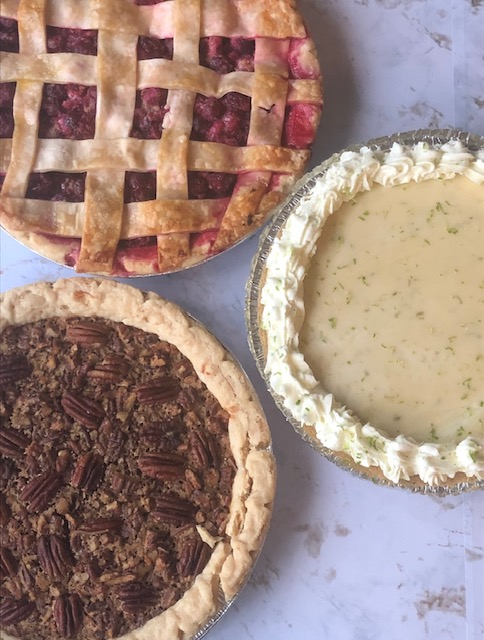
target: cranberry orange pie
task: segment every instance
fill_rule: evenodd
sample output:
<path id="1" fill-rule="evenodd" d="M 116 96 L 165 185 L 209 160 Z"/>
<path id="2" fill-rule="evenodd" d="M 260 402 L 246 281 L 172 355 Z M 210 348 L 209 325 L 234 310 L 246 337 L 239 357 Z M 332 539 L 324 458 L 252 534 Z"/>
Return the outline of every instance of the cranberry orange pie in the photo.
<path id="1" fill-rule="evenodd" d="M 5 0 L 1 10 L 2 82 L 0 96 L 0 135 L 3 139 L 0 172 L 4 174 L 0 208 L 2 226 L 19 240 L 48 257 L 82 272 L 122 275 L 168 272 L 193 265 L 228 248 L 259 226 L 304 170 L 320 118 L 322 99 L 319 66 L 313 45 L 293 0 L 71 0 L 66 2 L 21 0 Z"/>
<path id="2" fill-rule="evenodd" d="M 30 640 L 97 640 L 121 637 L 125 640 L 191 638 L 233 598 L 247 578 L 268 528 L 274 492 L 275 470 L 267 424 L 250 383 L 220 344 L 204 329 L 175 306 L 158 297 L 118 283 L 77 278 L 50 283 L 39 283 L 10 291 L 2 297 L 0 356 L 1 399 L 0 466 L 1 575 L 0 638 Z"/>

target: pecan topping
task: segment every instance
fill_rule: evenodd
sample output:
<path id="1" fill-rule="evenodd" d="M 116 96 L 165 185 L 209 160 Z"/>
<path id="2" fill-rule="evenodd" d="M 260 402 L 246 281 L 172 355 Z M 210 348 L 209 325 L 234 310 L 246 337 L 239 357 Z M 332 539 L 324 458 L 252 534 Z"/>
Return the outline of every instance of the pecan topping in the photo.
<path id="1" fill-rule="evenodd" d="M 30 376 L 32 369 L 26 357 L 14 354 L 7 354 L 1 356 L 0 363 L 0 385 L 2 385 L 20 380 Z"/>
<path id="2" fill-rule="evenodd" d="M 130 476 L 116 472 L 117 473 L 113 473 L 111 480 L 111 487 L 113 492 L 118 495 L 124 492 L 127 495 L 131 495 L 135 490 L 139 482 L 132 476 Z"/>
<path id="3" fill-rule="evenodd" d="M 20 499 L 28 503 L 28 510 L 30 514 L 42 510 L 50 503 L 57 493 L 62 483 L 60 478 L 54 470 L 48 469 L 38 476 L 32 479 L 24 488 L 20 495 Z"/>
<path id="4" fill-rule="evenodd" d="M 87 376 L 101 382 L 109 382 L 113 383 L 120 382 L 126 375 L 128 371 L 128 366 L 125 360 L 116 356 L 108 356 L 102 363 L 96 364 L 94 368 L 87 372 Z"/>
<path id="5" fill-rule="evenodd" d="M 119 599 L 121 600 L 123 610 L 127 613 L 132 614 L 140 613 L 149 607 L 155 605 L 158 599 L 156 592 L 151 588 L 138 582 L 131 582 L 121 586 L 117 591 Z"/>
<path id="6" fill-rule="evenodd" d="M 98 579 L 100 583 L 111 585 L 117 585 L 124 584 L 132 582 L 137 579 L 135 574 L 122 574 L 120 575 L 114 572 L 109 572 L 111 573 L 106 573 L 100 576 Z"/>
<path id="7" fill-rule="evenodd" d="M 190 539 L 185 542 L 179 553 L 179 556 L 177 564 L 177 570 L 179 574 L 185 577 L 192 575 L 198 575 L 203 569 L 209 560 L 211 553 L 211 548 L 199 538 L 197 539 Z"/>
<path id="8" fill-rule="evenodd" d="M 116 531 L 120 529 L 122 525 L 122 520 L 119 518 L 101 518 L 83 522 L 78 526 L 77 531 L 81 533 L 97 534 L 104 533 L 112 531 Z"/>
<path id="9" fill-rule="evenodd" d="M 63 474 L 69 466 L 71 461 L 71 452 L 67 449 L 63 449 L 58 452 L 57 457 L 55 462 L 56 470 L 59 474 Z"/>
<path id="10" fill-rule="evenodd" d="M 67 638 L 75 636 L 79 630 L 82 624 L 83 612 L 81 600 L 77 594 L 64 594 L 56 599 L 53 612 L 56 625 L 59 632 L 63 637 Z"/>
<path id="11" fill-rule="evenodd" d="M 210 536 L 226 541 L 225 527 L 231 502 L 234 468 L 226 425 L 212 430 L 213 418 L 220 415 L 221 408 L 198 378 L 190 362 L 174 346 L 140 330 L 103 319 L 99 337 L 92 330 L 98 319 L 49 318 L 2 332 L 0 351 L 26 358 L 18 370 L 35 372 L 20 381 L 7 386 L 0 412 L 0 522 L 5 544 L 0 543 L 1 613 L 11 635 L 48 640 L 97 640 L 120 637 L 145 623 L 153 615 L 172 606 L 188 590 L 210 556 L 210 548 L 200 540 L 195 527 L 199 523 Z"/>
<path id="12" fill-rule="evenodd" d="M 53 580 L 60 579 L 66 575 L 73 562 L 67 540 L 57 535 L 48 536 L 44 535 L 38 539 L 37 550 L 39 561 L 41 566 L 48 576 Z"/>
<path id="13" fill-rule="evenodd" d="M 106 450 L 105 454 L 107 462 L 115 462 L 121 455 L 124 447 L 125 441 L 125 437 L 122 431 L 118 430 L 114 430 L 109 436 L 106 446 Z"/>
<path id="14" fill-rule="evenodd" d="M 24 451 L 30 443 L 30 440 L 23 434 L 16 429 L 2 428 L 0 431 L 0 452 L 7 457 L 16 458 L 20 458 L 24 455 Z"/>
<path id="15" fill-rule="evenodd" d="M 18 567 L 18 563 L 15 557 L 9 548 L 2 546 L 0 548 L 0 574 L 3 579 L 4 576 L 13 577 L 17 573 Z"/>
<path id="16" fill-rule="evenodd" d="M 0 457 L 0 489 L 4 490 L 7 486 L 9 481 L 12 476 L 15 467 L 13 462 L 11 459 L 5 458 Z"/>
<path id="17" fill-rule="evenodd" d="M 219 462 L 219 454 L 217 445 L 215 439 L 210 434 L 200 431 L 191 431 L 189 437 L 191 448 L 191 457 L 196 467 L 205 469 L 211 466 L 217 465 Z"/>
<path id="18" fill-rule="evenodd" d="M 80 458 L 78 461 L 71 478 L 71 485 L 81 489 L 88 493 L 92 493 L 97 487 L 104 473 L 104 468 L 105 470 L 103 459 L 100 455 L 90 452 Z"/>
<path id="19" fill-rule="evenodd" d="M 104 415 L 104 411 L 101 405 L 97 402 L 89 398 L 70 392 L 65 392 L 61 400 L 61 404 L 65 412 L 72 418 L 84 426 L 90 429 L 94 429 L 98 428 L 100 422 Z"/>
<path id="20" fill-rule="evenodd" d="M 153 517 L 158 520 L 169 523 L 178 524 L 187 523 L 192 521 L 196 509 L 191 503 L 174 495 L 165 495 L 157 499 L 156 505 L 152 513 Z"/>
<path id="21" fill-rule="evenodd" d="M 180 425 L 172 422 L 151 422 L 143 425 L 140 432 L 141 440 L 151 446 L 155 447 L 159 450 L 175 450 L 182 441 L 182 435 L 185 430 L 184 425 Z"/>
<path id="22" fill-rule="evenodd" d="M 181 456 L 174 453 L 150 453 L 142 456 L 138 459 L 138 465 L 143 475 L 160 480 L 176 480 L 184 478 L 185 466 L 185 459 Z"/>
<path id="23" fill-rule="evenodd" d="M 136 394 L 139 402 L 146 405 L 158 403 L 167 403 L 176 400 L 181 389 L 177 379 L 166 376 L 155 378 L 136 387 Z"/>
<path id="24" fill-rule="evenodd" d="M 4 494 L 0 492 L 0 525 L 5 526 L 9 522 L 11 515 L 11 510 L 9 505 Z"/>
<path id="25" fill-rule="evenodd" d="M 75 344 L 86 345 L 104 345 L 107 341 L 109 333 L 109 329 L 103 324 L 99 322 L 87 321 L 80 321 L 75 324 L 72 324 L 67 327 L 66 334 L 67 339 Z"/>
<path id="26" fill-rule="evenodd" d="M 5 626 L 14 625 L 28 618 L 32 614 L 35 609 L 35 604 L 27 599 L 25 596 L 17 600 L 10 596 L 6 597 L 3 597 L 0 606 L 0 623 Z"/>

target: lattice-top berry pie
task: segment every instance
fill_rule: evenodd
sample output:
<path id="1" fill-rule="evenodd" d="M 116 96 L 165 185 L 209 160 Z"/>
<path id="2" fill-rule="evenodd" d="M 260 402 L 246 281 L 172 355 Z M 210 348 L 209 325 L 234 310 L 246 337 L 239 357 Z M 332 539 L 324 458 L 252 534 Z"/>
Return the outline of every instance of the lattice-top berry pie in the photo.
<path id="1" fill-rule="evenodd" d="M 36 0 L 5 0 L 2 4 L 0 123 L 2 142 L 0 172 L 4 174 L 0 209 L 2 225 L 15 237 L 37 251 L 80 272 L 122 275 L 167 272 L 193 265 L 228 248 L 257 227 L 305 168 L 320 117 L 322 99 L 319 67 L 314 48 L 293 0 Z"/>
<path id="2" fill-rule="evenodd" d="M 268 427 L 252 387 L 230 356 L 208 332 L 171 303 L 114 281 L 74 278 L 53 283 L 39 283 L 13 290 L 2 296 L 0 332 L 0 532 L 0 638 L 28 640 L 103 640 L 120 637 L 124 640 L 168 640 L 193 638 L 234 596 L 248 576 L 263 541 L 271 514 L 276 477 Z"/>

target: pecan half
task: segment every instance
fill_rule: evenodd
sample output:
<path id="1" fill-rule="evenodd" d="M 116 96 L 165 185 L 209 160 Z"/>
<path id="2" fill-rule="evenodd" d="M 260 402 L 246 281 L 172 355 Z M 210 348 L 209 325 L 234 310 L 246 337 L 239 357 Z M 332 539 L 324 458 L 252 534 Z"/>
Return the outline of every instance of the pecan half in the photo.
<path id="1" fill-rule="evenodd" d="M 65 392 L 61 400 L 61 404 L 65 412 L 72 418 L 89 429 L 97 429 L 101 420 L 104 416 L 104 411 L 101 405 L 97 402 L 84 396 L 70 392 Z"/>
<path id="2" fill-rule="evenodd" d="M 191 446 L 191 457 L 196 467 L 205 469 L 211 466 L 218 465 L 219 459 L 219 452 L 217 444 L 214 438 L 209 434 L 198 430 L 196 431 L 191 431 L 189 435 L 189 439 Z"/>
<path id="3" fill-rule="evenodd" d="M 102 363 L 96 364 L 94 368 L 87 372 L 87 376 L 101 382 L 112 382 L 110 383 L 120 382 L 127 375 L 128 367 L 126 361 L 119 357 L 115 356 L 107 356 Z"/>
<path id="4" fill-rule="evenodd" d="M 88 493 L 92 493 L 97 487 L 104 473 L 105 468 L 102 456 L 93 452 L 89 452 L 81 457 L 78 461 L 70 480 L 72 486 L 79 488 Z"/>
<path id="5" fill-rule="evenodd" d="M 112 473 L 111 482 L 111 488 L 115 495 L 124 494 L 132 496 L 138 485 L 138 480 L 132 476 L 126 475 L 118 472 Z"/>
<path id="6" fill-rule="evenodd" d="M 20 561 L 18 568 L 18 583 L 21 587 L 23 592 L 28 592 L 32 590 L 35 584 L 35 580 L 34 578 L 23 561 Z"/>
<path id="7" fill-rule="evenodd" d="M 136 579 L 136 575 L 131 573 L 129 574 L 120 574 L 113 572 L 109 572 L 101 575 L 98 579 L 100 583 L 111 585 L 119 585 L 128 583 L 132 582 Z"/>
<path id="8" fill-rule="evenodd" d="M 18 354 L 6 354 L 1 356 L 0 361 L 0 384 L 2 385 L 20 380 L 30 376 L 32 369 L 26 357 Z"/>
<path id="9" fill-rule="evenodd" d="M 5 626 L 14 625 L 28 618 L 32 614 L 35 609 L 35 604 L 29 600 L 24 596 L 17 600 L 10 596 L 3 597 L 0 606 L 0 623 Z"/>
<path id="10" fill-rule="evenodd" d="M 78 526 L 77 531 L 81 533 L 95 534 L 99 534 L 108 532 L 112 531 L 116 531 L 120 529 L 122 525 L 122 519 L 118 518 L 101 518 L 83 522 Z"/>
<path id="11" fill-rule="evenodd" d="M 176 400 L 180 392 L 181 388 L 177 379 L 166 376 L 156 378 L 137 386 L 136 391 L 137 398 L 140 403 L 145 405 L 170 402 Z"/>
<path id="12" fill-rule="evenodd" d="M 12 476 L 16 467 L 12 459 L 0 457 L 0 489 L 3 490 L 7 487 L 8 483 Z"/>
<path id="13" fill-rule="evenodd" d="M 109 333 L 109 329 L 103 324 L 99 322 L 89 321 L 81 321 L 67 326 L 66 334 L 66 338 L 73 343 L 83 345 L 104 345 L 107 341 Z"/>
<path id="14" fill-rule="evenodd" d="M 185 466 L 185 459 L 180 455 L 173 453 L 166 453 L 151 453 L 141 456 L 138 460 L 138 465 L 143 475 L 159 480 L 176 480 L 184 478 Z"/>
<path id="15" fill-rule="evenodd" d="M 63 578 L 68 572 L 73 563 L 72 557 L 67 540 L 57 535 L 50 536 L 44 535 L 38 539 L 37 550 L 39 561 L 42 568 L 49 577 L 53 580 Z"/>
<path id="16" fill-rule="evenodd" d="M 181 576 L 186 577 L 191 575 L 196 576 L 201 572 L 209 560 L 211 553 L 210 547 L 199 538 L 197 539 L 188 539 L 184 544 L 180 550 L 177 565 L 177 571 Z"/>
<path id="17" fill-rule="evenodd" d="M 77 594 L 64 594 L 56 599 L 53 610 L 54 618 L 57 628 L 61 636 L 68 638 L 76 635 L 82 625 L 83 613 L 82 602 Z"/>
<path id="18" fill-rule="evenodd" d="M 5 526 L 9 522 L 11 515 L 11 510 L 9 505 L 4 494 L 0 492 L 0 525 Z"/>
<path id="19" fill-rule="evenodd" d="M 116 462 L 120 457 L 124 448 L 125 444 L 125 436 L 121 430 L 117 429 L 110 434 L 108 439 L 106 445 L 105 457 L 108 462 Z"/>
<path id="20" fill-rule="evenodd" d="M 28 447 L 31 441 L 22 433 L 17 430 L 4 427 L 0 431 L 0 452 L 4 455 L 11 458 L 21 458 L 24 454 L 25 449 Z"/>
<path id="21" fill-rule="evenodd" d="M 152 512 L 154 518 L 163 522 L 177 524 L 192 522 L 196 509 L 191 503 L 174 495 L 165 495 L 157 499 L 155 507 Z"/>
<path id="22" fill-rule="evenodd" d="M 10 549 L 6 547 L 2 546 L 0 549 L 0 575 L 2 578 L 6 576 L 9 577 L 13 577 L 17 573 L 18 567 L 18 562 Z"/>
<path id="23" fill-rule="evenodd" d="M 44 509 L 50 503 L 63 483 L 55 471 L 51 469 L 47 469 L 46 471 L 32 479 L 24 488 L 20 495 L 20 499 L 28 503 L 28 510 L 30 514 Z"/>
<path id="24" fill-rule="evenodd" d="M 123 610 L 127 613 L 132 614 L 139 613 L 156 604 L 158 599 L 156 592 L 150 587 L 137 582 L 130 582 L 119 587 L 117 591 L 118 596 L 121 601 Z"/>
<path id="25" fill-rule="evenodd" d="M 183 423 L 167 422 L 151 422 L 143 425 L 140 431 L 141 441 L 160 450 L 174 450 L 182 443 L 182 434 L 186 428 Z"/>

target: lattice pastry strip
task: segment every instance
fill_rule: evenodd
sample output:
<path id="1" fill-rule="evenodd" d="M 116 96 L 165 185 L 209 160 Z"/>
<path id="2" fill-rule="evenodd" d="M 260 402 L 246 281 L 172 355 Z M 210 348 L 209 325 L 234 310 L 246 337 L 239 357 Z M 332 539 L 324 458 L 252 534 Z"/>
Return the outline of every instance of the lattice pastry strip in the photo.
<path id="1" fill-rule="evenodd" d="M 101 30 L 98 35 L 97 75 L 98 79 L 96 119 L 94 141 L 102 141 L 104 154 L 109 141 L 128 138 L 135 107 L 136 85 L 136 67 L 135 60 L 136 40 L 131 33 L 114 34 L 110 31 Z M 124 193 L 125 173 L 123 169 L 104 169 L 95 167 L 86 174 L 84 222 L 80 252 L 77 266 L 79 271 L 94 272 L 112 270 L 113 262 L 120 236 L 124 210 Z M 116 66 L 112 62 L 113 55 L 116 60 Z"/>
<path id="2" fill-rule="evenodd" d="M 193 111 L 195 100 L 195 93 L 182 89 L 173 89 L 168 92 L 167 99 L 168 116 L 164 122 L 164 130 L 160 143 L 157 171 L 157 198 L 170 199 L 188 198 L 188 177 L 187 173 L 188 151 L 188 142 L 192 125 Z M 190 66 L 199 61 L 199 50 L 201 9 L 199 0 L 188 0 L 183 5 L 179 4 L 175 5 L 174 20 L 174 33 L 184 33 L 183 39 L 175 38 L 173 45 L 173 62 Z M 186 260 L 190 252 L 190 230 L 184 233 L 157 234 L 157 250 L 158 262 L 161 270 L 170 270 L 178 264 L 180 260 Z M 166 171 L 167 166 L 172 168 Z"/>
<path id="3" fill-rule="evenodd" d="M 0 155 L 0 172 L 6 172 L 0 210 L 5 228 L 22 239 L 35 237 L 36 250 L 44 234 L 65 238 L 66 247 L 72 247 L 72 239 L 81 238 L 80 249 L 66 260 L 80 271 L 123 274 L 129 262 L 142 272 L 171 270 L 192 264 L 227 247 L 261 224 L 269 208 L 275 204 L 303 170 L 309 156 L 309 147 L 317 127 L 321 106 L 319 67 L 301 17 L 292 0 L 172 0 L 142 7 L 129 0 L 47 0 L 23 1 L 5 0 L 0 15 L 18 24 L 18 53 L 9 46 L 2 53 L 2 82 L 15 83 L 13 141 L 4 141 Z M 38 131 L 35 123 L 55 87 L 65 87 L 67 106 L 83 91 L 96 102 L 93 135 L 55 134 Z M 300 143 L 287 123 L 291 118 L 287 104 L 306 107 L 309 134 Z M 72 202 L 66 197 L 42 200 L 37 186 L 54 175 L 65 190 L 76 192 Z M 128 256 L 133 242 L 149 247 L 155 239 L 156 256 L 146 248 L 146 266 Z M 247 124 L 233 125 L 244 112 L 230 111 L 237 95 L 248 101 L 250 118 Z M 155 111 L 161 114 L 159 134 L 152 134 L 152 95 L 160 96 Z M 73 32 L 74 49 L 65 49 L 54 43 Z M 90 40 L 87 50 L 77 43 L 77 38 Z M 47 256 L 53 242 L 46 237 Z M 229 135 L 230 127 L 243 132 Z M 62 175 L 71 176 L 66 187 Z M 256 46 L 250 55 L 250 42 Z M 304 72 L 298 76 L 298 64 Z"/>

